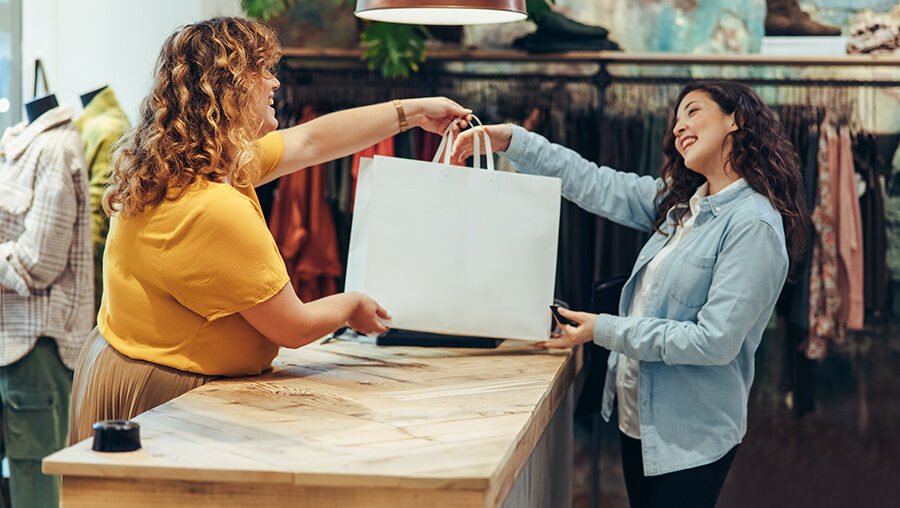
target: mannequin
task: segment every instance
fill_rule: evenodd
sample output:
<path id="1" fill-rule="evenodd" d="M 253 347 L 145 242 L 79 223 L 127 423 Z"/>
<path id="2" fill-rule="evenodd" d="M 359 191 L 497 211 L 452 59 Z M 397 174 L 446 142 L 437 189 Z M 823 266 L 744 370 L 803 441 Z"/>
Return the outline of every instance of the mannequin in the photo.
<path id="1" fill-rule="evenodd" d="M 26 114 L 29 123 L 34 121 L 46 112 L 54 108 L 59 106 L 56 96 L 49 92 L 46 76 L 41 59 L 36 59 L 34 67 L 34 81 L 33 94 L 34 98 L 25 103 Z M 38 76 L 39 72 L 41 76 L 45 95 L 37 97 Z"/>
<path id="2" fill-rule="evenodd" d="M 25 103 L 26 114 L 29 124 L 48 111 L 59 106 L 57 99 L 55 94 L 47 94 L 36 98 L 35 98 Z"/>
<path id="3" fill-rule="evenodd" d="M 95 96 L 101 92 L 109 86 L 107 85 L 100 86 L 101 87 L 83 94 L 80 97 L 83 107 L 87 107 L 87 106 Z"/>
<path id="4" fill-rule="evenodd" d="M 84 339 L 93 325 L 93 273 L 91 250 L 90 198 L 83 144 L 72 118 L 72 108 L 60 104 L 43 78 L 43 88 L 39 95 L 37 84 L 43 69 L 39 61 L 35 65 L 35 85 L 32 99 L 25 104 L 27 120 L 7 130 L 0 143 L 6 156 L 0 158 L 0 195 L 16 195 L 26 189 L 34 199 L 12 202 L 16 207 L 0 206 L 0 237 L 5 248 L 0 260 L 0 329 L 22 331 L 3 334 L 0 350 L 0 386 L 3 390 L 0 451 L 8 461 L 10 474 L 10 506 L 59 506 L 60 478 L 41 473 L 41 461 L 43 457 L 65 446 L 73 366 Z"/>

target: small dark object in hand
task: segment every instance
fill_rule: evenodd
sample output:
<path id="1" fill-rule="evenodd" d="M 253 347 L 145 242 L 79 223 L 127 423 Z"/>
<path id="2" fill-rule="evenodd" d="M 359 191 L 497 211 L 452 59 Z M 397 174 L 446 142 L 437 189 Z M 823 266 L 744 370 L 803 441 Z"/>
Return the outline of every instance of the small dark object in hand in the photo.
<path id="1" fill-rule="evenodd" d="M 559 312 L 559 305 L 551 305 L 550 308 L 556 320 L 562 325 L 567 325 L 576 327 L 580 324 L 577 322 L 562 316 Z"/>

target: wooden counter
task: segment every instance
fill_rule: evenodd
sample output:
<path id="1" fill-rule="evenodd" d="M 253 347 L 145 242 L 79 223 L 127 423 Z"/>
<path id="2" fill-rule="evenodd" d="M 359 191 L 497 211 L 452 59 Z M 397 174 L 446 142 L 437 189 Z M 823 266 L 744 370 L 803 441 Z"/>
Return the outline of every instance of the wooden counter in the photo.
<path id="1" fill-rule="evenodd" d="M 142 450 L 126 453 L 93 453 L 89 439 L 44 458 L 44 472 L 63 475 L 62 501 L 64 507 L 161 506 L 230 506 L 427 507 L 502 506 L 524 468 L 546 478 L 560 472 L 525 466 L 561 401 L 572 399 L 571 387 L 582 356 L 571 351 L 535 350 L 527 343 L 507 341 L 495 350 L 383 347 L 357 342 L 331 341 L 293 350 L 282 350 L 271 373 L 258 377 L 214 381 L 135 418 L 141 425 Z"/>

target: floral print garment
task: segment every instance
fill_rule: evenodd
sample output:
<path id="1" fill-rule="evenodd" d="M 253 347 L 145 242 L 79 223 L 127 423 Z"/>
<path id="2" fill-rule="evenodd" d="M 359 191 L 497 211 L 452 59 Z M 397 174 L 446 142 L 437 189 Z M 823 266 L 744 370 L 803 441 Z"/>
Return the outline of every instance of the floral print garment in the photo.
<path id="1" fill-rule="evenodd" d="M 818 194 L 818 202 L 812 214 L 812 220 L 815 230 L 812 255 L 810 283 L 810 324 L 809 337 L 805 349 L 806 356 L 811 359 L 821 359 L 826 355 L 828 342 L 842 343 L 844 338 L 844 331 L 839 319 L 841 299 L 838 289 L 838 258 L 834 190 L 833 186 L 838 162 L 838 138 L 834 128 L 824 124 L 822 134 L 819 139 L 818 163 L 819 167 Z"/>

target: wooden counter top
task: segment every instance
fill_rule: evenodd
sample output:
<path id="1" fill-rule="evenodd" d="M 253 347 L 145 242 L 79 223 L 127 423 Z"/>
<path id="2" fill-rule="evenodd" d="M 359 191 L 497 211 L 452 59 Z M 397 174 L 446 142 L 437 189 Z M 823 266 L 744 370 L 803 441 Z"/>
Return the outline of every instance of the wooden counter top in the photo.
<path id="1" fill-rule="evenodd" d="M 141 425 L 142 450 L 116 454 L 92 452 L 89 439 L 44 458 L 44 472 L 63 475 L 63 506 L 119 506 L 160 505 L 164 501 L 202 506 L 266 506 L 290 499 L 305 499 L 303 506 L 499 506 L 508 493 L 580 366 L 580 353 L 536 350 L 530 344 L 507 341 L 495 350 L 382 347 L 364 343 L 333 341 L 280 352 L 273 371 L 260 377 L 222 380 L 205 385 L 135 418 Z"/>

